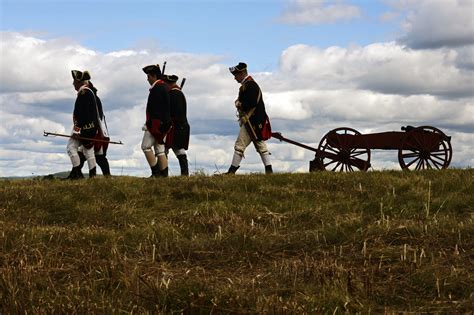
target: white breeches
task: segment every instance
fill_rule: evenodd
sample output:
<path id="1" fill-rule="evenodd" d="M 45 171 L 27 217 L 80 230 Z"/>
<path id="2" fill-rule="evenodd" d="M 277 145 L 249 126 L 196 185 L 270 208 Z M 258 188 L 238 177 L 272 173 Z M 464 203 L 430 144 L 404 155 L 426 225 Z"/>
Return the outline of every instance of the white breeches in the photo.
<path id="1" fill-rule="evenodd" d="M 81 144 L 79 140 L 70 137 L 67 146 L 67 152 L 71 160 L 72 165 L 75 167 L 80 165 L 80 158 L 78 154 Z M 92 147 L 88 149 L 84 147 L 82 147 L 82 151 L 88 163 L 89 170 L 94 169 L 92 168 L 96 167 L 96 163 L 94 151 L 94 146 L 92 146 Z"/>
<path id="2" fill-rule="evenodd" d="M 141 148 L 144 152 L 151 151 L 152 151 L 152 147 L 153 147 L 155 151 L 155 155 L 158 156 L 165 155 L 165 145 L 163 144 L 158 144 L 155 139 L 152 135 L 148 130 L 146 130 L 143 137 L 142 141 Z M 163 140 L 163 143 L 166 139 L 166 136 Z"/>
<path id="3" fill-rule="evenodd" d="M 94 151 L 95 156 L 102 155 L 104 154 L 102 145 L 98 151 L 95 151 L 95 148 Z M 78 149 L 78 152 L 83 152 L 84 150 L 84 146 L 82 145 L 80 145 Z"/>
<path id="4" fill-rule="evenodd" d="M 234 148 L 235 152 L 243 157 L 246 149 L 249 144 L 252 143 L 251 137 L 249 135 L 245 127 L 246 126 L 241 126 L 240 129 L 239 134 L 235 143 Z M 260 141 L 255 141 L 253 142 L 256 150 L 261 155 L 269 155 L 270 153 L 267 148 L 267 147 L 266 143 L 262 140 L 258 140 Z"/>
<path id="5" fill-rule="evenodd" d="M 252 141 L 245 127 L 246 126 L 241 126 L 238 137 L 235 143 L 234 148 L 234 153 L 231 165 L 238 167 L 244 155 L 245 150 Z M 270 153 L 267 148 L 266 143 L 262 140 L 253 142 L 257 152 L 259 153 L 263 162 L 265 166 L 271 165 L 270 157 Z"/>

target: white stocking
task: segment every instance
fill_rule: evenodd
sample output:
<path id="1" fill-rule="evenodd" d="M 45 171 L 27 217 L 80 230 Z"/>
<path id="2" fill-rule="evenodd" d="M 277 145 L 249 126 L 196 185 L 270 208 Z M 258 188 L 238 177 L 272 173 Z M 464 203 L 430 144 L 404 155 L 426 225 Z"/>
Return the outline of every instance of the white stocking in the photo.
<path id="1" fill-rule="evenodd" d="M 92 146 L 92 147 L 88 149 L 84 147 L 83 152 L 84 155 L 87 161 L 89 170 L 94 169 L 92 168 L 96 167 L 96 163 L 94 151 L 94 146 Z"/>
<path id="2" fill-rule="evenodd" d="M 242 155 L 240 152 L 235 151 L 233 157 L 231 165 L 237 167 L 239 166 L 243 156 Z"/>
<path id="3" fill-rule="evenodd" d="M 271 155 L 267 152 L 259 155 L 261 155 L 261 157 L 262 161 L 265 166 L 271 165 L 270 156 Z"/>

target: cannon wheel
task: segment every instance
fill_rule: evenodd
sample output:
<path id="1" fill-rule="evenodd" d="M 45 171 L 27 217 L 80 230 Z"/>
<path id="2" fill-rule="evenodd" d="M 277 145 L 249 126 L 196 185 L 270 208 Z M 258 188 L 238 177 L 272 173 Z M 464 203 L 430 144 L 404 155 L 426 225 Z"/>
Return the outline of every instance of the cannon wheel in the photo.
<path id="1" fill-rule="evenodd" d="M 353 172 L 357 170 L 367 171 L 370 166 L 370 149 L 366 148 L 352 148 L 349 143 L 342 142 L 337 138 L 338 142 L 331 145 L 328 141 L 328 136 L 334 133 L 348 135 L 361 135 L 361 133 L 354 129 L 346 127 L 341 127 L 329 131 L 321 140 L 318 147 L 318 152 L 315 157 L 320 160 L 320 168 L 324 170 Z M 355 159 L 363 163 L 354 163 Z"/>
<path id="2" fill-rule="evenodd" d="M 450 137 L 446 136 L 442 131 L 434 127 L 428 126 L 420 126 L 408 132 L 407 133 L 398 152 L 399 163 L 402 169 L 407 170 L 440 169 L 444 169 L 449 166 L 452 156 L 452 149 L 450 141 Z M 435 149 L 429 147 L 423 135 L 428 132 L 435 133 L 440 135 L 441 140 Z"/>

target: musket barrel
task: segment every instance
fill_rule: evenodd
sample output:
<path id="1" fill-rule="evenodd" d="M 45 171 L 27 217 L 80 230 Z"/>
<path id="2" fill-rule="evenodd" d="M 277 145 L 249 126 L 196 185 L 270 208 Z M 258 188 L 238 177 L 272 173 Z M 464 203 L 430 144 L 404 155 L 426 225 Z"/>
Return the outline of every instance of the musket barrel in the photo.
<path id="1" fill-rule="evenodd" d="M 78 136 L 76 138 L 80 140 L 87 140 L 96 142 L 100 142 L 112 144 L 116 144 L 123 145 L 122 141 L 117 142 L 113 141 L 110 141 L 99 139 L 90 138 Z M 70 138 L 73 136 L 69 135 L 56 133 L 44 131 L 43 136 L 57 136 Z"/>
<path id="2" fill-rule="evenodd" d="M 240 118 L 241 119 L 239 119 L 246 129 L 249 134 L 249 135 L 252 140 L 252 141 L 256 141 L 258 138 L 256 133 L 251 123 L 250 122 L 250 118 L 253 114 L 256 108 L 252 108 L 248 113 L 246 113 L 242 110 L 239 107 L 238 110 Z"/>
<path id="3" fill-rule="evenodd" d="M 165 72 L 167 61 L 164 61 L 164 63 L 162 69 L 162 76 L 166 75 L 165 74 Z"/>

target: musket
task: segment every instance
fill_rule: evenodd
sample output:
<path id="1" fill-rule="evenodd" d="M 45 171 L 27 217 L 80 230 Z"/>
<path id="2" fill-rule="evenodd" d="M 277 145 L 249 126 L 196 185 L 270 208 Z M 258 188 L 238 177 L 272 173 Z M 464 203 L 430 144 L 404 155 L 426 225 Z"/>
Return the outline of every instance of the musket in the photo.
<path id="1" fill-rule="evenodd" d="M 162 76 L 166 75 L 165 74 L 166 65 L 167 61 L 164 61 L 164 63 L 162 69 Z"/>
<path id="2" fill-rule="evenodd" d="M 256 141 L 258 138 L 256 133 L 251 123 L 250 122 L 250 118 L 253 114 L 256 109 L 256 107 L 255 107 L 251 109 L 246 113 L 238 108 L 239 117 L 239 121 L 240 121 L 242 125 L 244 125 L 252 141 Z"/>
<path id="3" fill-rule="evenodd" d="M 180 89 L 182 89 L 186 81 L 186 78 L 183 78 L 180 85 Z"/>
<path id="4" fill-rule="evenodd" d="M 83 140 L 87 140 L 91 141 L 98 142 L 113 144 L 123 145 L 122 141 L 117 142 L 113 141 L 109 141 L 100 139 L 88 138 L 87 137 L 75 136 L 76 139 Z M 48 136 L 57 136 L 70 138 L 74 136 L 69 135 L 56 133 L 44 131 L 44 132 L 43 136 L 47 137 Z"/>

